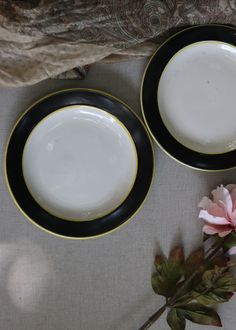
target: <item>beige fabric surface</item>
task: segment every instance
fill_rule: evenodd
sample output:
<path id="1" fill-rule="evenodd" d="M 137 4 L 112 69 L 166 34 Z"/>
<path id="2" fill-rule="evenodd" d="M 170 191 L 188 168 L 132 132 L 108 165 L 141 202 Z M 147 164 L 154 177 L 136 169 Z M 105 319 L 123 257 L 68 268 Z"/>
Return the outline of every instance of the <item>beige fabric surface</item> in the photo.
<path id="1" fill-rule="evenodd" d="M 33 101 L 49 92 L 68 87 L 87 87 L 100 89 L 113 94 L 128 103 L 136 112 L 140 114 L 139 97 L 140 83 L 145 64 L 144 59 L 118 64 L 99 64 L 92 67 L 84 81 L 77 82 L 49 80 L 33 86 L 14 88 L 0 88 L 0 299 L 1 303 L 0 314 L 0 329 L 7 330 L 136 330 L 158 307 L 163 301 L 161 297 L 156 296 L 152 290 L 150 280 L 154 253 L 161 247 L 168 254 L 169 247 L 181 237 L 185 244 L 187 252 L 201 243 L 201 225 L 197 217 L 198 212 L 197 204 L 202 196 L 206 194 L 218 184 L 236 182 L 236 170 L 219 173 L 205 173 L 192 170 L 177 163 L 155 147 L 156 159 L 156 166 L 153 185 L 149 195 L 141 211 L 127 224 L 112 234 L 88 241 L 75 241 L 54 237 L 42 231 L 26 220 L 16 208 L 7 191 L 3 175 L 3 153 L 10 130 L 18 117 Z M 235 321 L 236 297 L 219 308 L 225 330 L 235 330 Z M 169 330 L 163 317 L 152 329 L 157 330 Z M 203 327 L 188 323 L 186 330 L 211 330 L 213 327 Z"/>
<path id="2" fill-rule="evenodd" d="M 63 77 L 74 78 L 81 78 L 80 68 L 85 65 L 91 64 L 106 58 L 110 61 L 124 57 L 149 55 L 155 48 L 176 30 L 190 25 L 216 23 L 236 25 L 236 0 L 207 0 L 201 1 L 187 0 L 81 0 L 0 0 L 0 86 L 14 86 L 29 85 L 60 74 L 64 73 Z"/>

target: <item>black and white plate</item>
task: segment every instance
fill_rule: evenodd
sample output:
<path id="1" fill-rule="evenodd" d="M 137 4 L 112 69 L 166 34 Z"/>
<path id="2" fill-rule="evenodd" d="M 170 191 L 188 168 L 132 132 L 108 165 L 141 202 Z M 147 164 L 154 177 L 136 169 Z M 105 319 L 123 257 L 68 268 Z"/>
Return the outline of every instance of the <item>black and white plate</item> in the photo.
<path id="1" fill-rule="evenodd" d="M 6 149 L 5 166 L 5 171 L 9 189 L 16 203 L 22 212 L 32 221 L 49 232 L 68 237 L 81 238 L 93 237 L 109 232 L 123 224 L 137 212 L 147 195 L 153 175 L 153 155 L 151 142 L 145 128 L 138 118 L 124 103 L 105 93 L 92 90 L 73 89 L 58 92 L 47 96 L 32 105 L 18 121 L 12 132 Z"/>
<path id="2" fill-rule="evenodd" d="M 228 169 L 236 166 L 236 94 L 235 90 L 236 82 L 236 29 L 231 27 L 218 25 L 206 25 L 189 28 L 178 33 L 169 39 L 158 49 L 151 59 L 144 74 L 141 91 L 141 100 L 144 119 L 154 139 L 168 154 L 178 161 L 194 168 L 211 171 Z"/>

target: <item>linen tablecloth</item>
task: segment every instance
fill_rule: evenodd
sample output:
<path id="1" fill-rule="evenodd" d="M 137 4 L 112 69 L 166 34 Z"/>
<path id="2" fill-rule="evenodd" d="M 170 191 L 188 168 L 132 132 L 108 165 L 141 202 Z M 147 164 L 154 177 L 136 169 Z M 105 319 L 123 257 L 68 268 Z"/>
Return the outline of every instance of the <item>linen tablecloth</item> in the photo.
<path id="1" fill-rule="evenodd" d="M 156 166 L 153 184 L 148 197 L 142 209 L 129 223 L 107 236 L 85 241 L 68 240 L 52 236 L 42 231 L 26 220 L 16 207 L 8 193 L 3 174 L 3 154 L 9 132 L 18 117 L 31 102 L 51 91 L 72 87 L 87 87 L 100 89 L 113 94 L 128 103 L 140 115 L 139 90 L 146 60 L 136 60 L 119 64 L 100 64 L 93 66 L 84 81 L 49 80 L 33 86 L 14 88 L 0 88 L 0 303 L 0 329 L 7 330 L 136 330 L 163 302 L 161 297 L 155 295 L 151 287 L 151 278 L 154 254 L 161 248 L 167 254 L 170 247 L 180 239 L 185 243 L 186 253 L 201 244 L 201 221 L 197 219 L 198 213 L 197 205 L 201 197 L 207 194 L 218 184 L 236 182 L 236 170 L 218 173 L 207 173 L 195 171 L 176 162 L 155 146 Z M 233 296 L 231 301 L 220 306 L 219 310 L 225 330 L 235 330 L 235 316 L 236 300 Z M 162 330 L 169 330 L 164 317 L 151 329 Z M 188 322 L 186 330 L 214 329 L 210 327 L 194 325 Z"/>

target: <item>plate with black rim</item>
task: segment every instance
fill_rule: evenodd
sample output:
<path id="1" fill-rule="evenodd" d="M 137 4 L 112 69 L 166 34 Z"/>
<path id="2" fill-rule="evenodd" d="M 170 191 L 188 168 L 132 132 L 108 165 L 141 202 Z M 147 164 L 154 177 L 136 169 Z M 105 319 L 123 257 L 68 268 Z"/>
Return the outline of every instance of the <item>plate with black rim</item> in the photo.
<path id="1" fill-rule="evenodd" d="M 182 30 L 170 38 L 154 53 L 147 66 L 143 77 L 141 89 L 141 104 L 143 116 L 150 133 L 158 145 L 173 158 L 183 164 L 192 168 L 205 171 L 220 171 L 236 167 L 236 131 L 235 127 L 236 117 L 235 105 L 236 101 L 235 85 L 236 81 L 236 29 L 230 26 L 218 25 L 200 25 Z"/>
<path id="2" fill-rule="evenodd" d="M 152 145 L 147 130 L 134 112 L 125 104 L 116 98 L 101 91 L 76 88 L 57 92 L 46 96 L 36 102 L 19 118 L 10 135 L 5 154 L 5 175 L 10 193 L 17 206 L 26 217 L 41 228 L 51 233 L 69 238 L 90 238 L 102 235 L 114 230 L 122 225 L 138 212 L 146 197 L 152 181 L 154 164 L 154 159 Z"/>

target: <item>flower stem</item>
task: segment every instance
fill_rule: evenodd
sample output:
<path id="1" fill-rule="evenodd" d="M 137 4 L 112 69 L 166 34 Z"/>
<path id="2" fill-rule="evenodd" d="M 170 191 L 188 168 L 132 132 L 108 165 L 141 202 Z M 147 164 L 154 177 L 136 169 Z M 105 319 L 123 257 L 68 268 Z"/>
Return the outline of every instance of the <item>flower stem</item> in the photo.
<path id="1" fill-rule="evenodd" d="M 145 330 L 149 328 L 156 322 L 166 309 L 167 307 L 167 303 L 164 305 L 159 309 L 144 323 L 138 330 Z"/>
<path id="2" fill-rule="evenodd" d="M 221 240 L 212 251 L 212 252 L 208 254 L 202 263 L 195 272 L 193 272 L 191 276 L 188 278 L 186 280 L 180 287 L 172 298 L 169 299 L 165 305 L 164 305 L 153 314 L 138 330 L 146 330 L 148 329 L 156 322 L 166 309 L 168 307 L 172 307 L 175 303 L 180 297 L 182 293 L 184 293 L 188 286 L 195 276 L 196 276 L 202 272 L 207 265 L 208 262 L 212 260 L 223 246 L 226 240 L 227 240 L 227 235 L 222 241 Z"/>
<path id="3" fill-rule="evenodd" d="M 202 263 L 195 272 L 193 272 L 191 276 L 188 278 L 186 280 L 176 293 L 169 301 L 169 305 L 170 307 L 173 303 L 174 305 L 175 300 L 180 297 L 182 293 L 184 293 L 188 286 L 195 276 L 196 276 L 202 272 L 207 265 L 208 262 L 211 261 L 212 258 L 215 257 L 219 250 L 221 249 L 227 238 L 227 237 L 220 241 L 219 243 L 211 253 L 209 253 Z"/>

